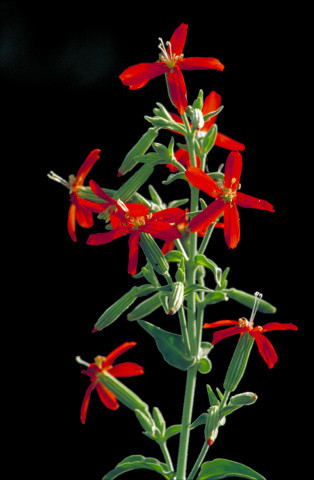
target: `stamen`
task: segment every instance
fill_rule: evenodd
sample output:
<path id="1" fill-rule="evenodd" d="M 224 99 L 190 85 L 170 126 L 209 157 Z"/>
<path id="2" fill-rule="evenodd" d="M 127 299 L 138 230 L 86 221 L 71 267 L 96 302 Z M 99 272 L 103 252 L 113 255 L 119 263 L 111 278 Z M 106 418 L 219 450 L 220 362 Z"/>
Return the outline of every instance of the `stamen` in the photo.
<path id="1" fill-rule="evenodd" d="M 260 301 L 261 300 L 263 295 L 261 293 L 257 292 L 256 291 L 254 295 L 255 297 L 254 302 L 249 322 L 252 327 L 254 320 L 254 319 L 257 312 Z"/>
<path id="2" fill-rule="evenodd" d="M 165 61 L 168 61 L 169 59 L 168 53 L 164 43 L 162 39 L 159 37 L 158 39 L 160 42 L 158 46 L 162 53 L 162 57 L 161 59 Z M 168 41 L 167 44 L 169 43 Z"/>
<path id="3" fill-rule="evenodd" d="M 69 182 L 68 182 L 58 175 L 56 174 L 52 171 L 50 171 L 47 175 L 50 179 L 55 181 L 70 189 L 70 185 Z"/>
<path id="4" fill-rule="evenodd" d="M 77 362 L 78 363 L 85 366 L 89 367 L 90 364 L 81 359 L 81 357 L 80 356 L 76 356 L 75 359 Z"/>

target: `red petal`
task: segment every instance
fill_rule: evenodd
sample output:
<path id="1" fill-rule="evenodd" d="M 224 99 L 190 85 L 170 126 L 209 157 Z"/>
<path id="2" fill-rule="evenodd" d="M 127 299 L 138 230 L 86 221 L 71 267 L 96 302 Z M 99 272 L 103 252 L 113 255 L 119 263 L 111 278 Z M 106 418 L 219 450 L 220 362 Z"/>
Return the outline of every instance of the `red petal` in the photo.
<path id="1" fill-rule="evenodd" d="M 171 240 L 172 241 L 166 241 L 163 246 L 161 250 L 164 255 L 169 252 L 173 250 L 175 246 L 175 241 Z"/>
<path id="2" fill-rule="evenodd" d="M 115 377 L 130 377 L 140 375 L 144 373 L 143 367 L 135 363 L 131 362 L 125 362 L 111 368 L 108 372 Z"/>
<path id="3" fill-rule="evenodd" d="M 270 212 L 274 212 L 275 211 L 273 205 L 268 202 L 240 192 L 237 192 L 236 199 L 236 204 L 239 206 L 246 208 L 251 208 L 270 211 Z"/>
<path id="4" fill-rule="evenodd" d="M 128 214 L 133 217 L 145 217 L 149 212 L 149 207 L 141 203 L 127 203 L 125 204 L 128 209 Z"/>
<path id="5" fill-rule="evenodd" d="M 128 273 L 131 275 L 135 275 L 136 273 L 137 266 L 138 262 L 138 248 L 140 233 L 138 230 L 131 233 L 129 239 L 128 246 L 129 244 L 129 254 L 128 269 Z"/>
<path id="6" fill-rule="evenodd" d="M 213 339 L 211 343 L 214 345 L 224 339 L 234 335 L 244 333 L 242 332 L 246 331 L 245 329 L 238 326 L 236 326 L 224 330 L 218 331 L 216 331 L 213 335 Z"/>
<path id="7" fill-rule="evenodd" d="M 226 242 L 229 248 L 235 248 L 240 240 L 240 224 L 239 213 L 237 207 L 235 203 L 227 206 L 224 211 L 224 234 Z"/>
<path id="8" fill-rule="evenodd" d="M 96 388 L 98 394 L 103 404 L 108 408 L 112 410 L 116 410 L 119 406 L 119 405 L 115 396 L 112 392 L 101 383 L 98 382 Z"/>
<path id="9" fill-rule="evenodd" d="M 72 203 L 70 206 L 69 210 L 68 217 L 67 225 L 69 234 L 73 241 L 77 242 L 77 239 L 75 231 L 75 227 L 76 225 L 75 220 L 76 208 L 75 204 Z"/>
<path id="10" fill-rule="evenodd" d="M 298 330 L 298 327 L 291 323 L 281 324 L 283 323 L 275 322 L 271 322 L 262 326 L 263 332 L 263 333 L 271 331 L 279 331 L 294 330 L 294 331 Z M 255 327 L 258 328 L 260 327 Z"/>
<path id="11" fill-rule="evenodd" d="M 184 78 L 179 68 L 174 68 L 173 71 L 169 71 L 167 75 L 170 93 L 171 98 L 179 113 L 182 114 L 184 113 L 187 107 L 187 92 L 185 83 Z"/>
<path id="12" fill-rule="evenodd" d="M 76 220 L 80 226 L 85 228 L 89 228 L 93 226 L 93 217 L 91 212 L 85 208 L 80 205 L 79 205 L 77 206 L 76 207 Z"/>
<path id="13" fill-rule="evenodd" d="M 170 241 L 181 237 L 181 234 L 175 225 L 171 225 L 167 222 L 155 221 L 157 222 L 150 222 L 140 228 L 140 231 L 148 233 L 154 237 L 158 238 L 165 241 Z"/>
<path id="14" fill-rule="evenodd" d="M 278 361 L 278 357 L 274 348 L 269 340 L 263 335 L 260 332 L 256 331 L 249 332 L 254 338 L 256 342 L 259 352 L 267 364 L 269 368 L 273 368 L 274 364 Z"/>
<path id="15" fill-rule="evenodd" d="M 119 77 L 123 84 L 128 86 L 133 89 L 141 88 L 150 80 L 169 71 L 169 68 L 164 63 L 160 62 L 156 62 L 152 63 L 141 63 L 130 67 L 125 70 Z"/>
<path id="16" fill-rule="evenodd" d="M 209 69 L 213 69 L 221 71 L 224 69 L 224 65 L 222 65 L 218 59 L 211 57 L 191 57 L 189 58 L 184 58 L 178 62 L 179 67 L 183 70 Z"/>
<path id="17" fill-rule="evenodd" d="M 217 92 L 213 91 L 205 98 L 202 110 L 203 115 L 205 115 L 211 113 L 215 111 L 220 107 L 221 103 L 221 97 Z M 217 115 L 215 115 L 205 122 L 203 127 L 202 127 L 201 131 L 206 132 L 210 129 L 215 122 Z"/>
<path id="18" fill-rule="evenodd" d="M 83 183 L 87 175 L 91 169 L 92 167 L 99 158 L 100 151 L 99 149 L 95 149 L 89 154 L 78 171 L 76 178 L 76 185 L 79 186 L 83 185 Z"/>
<path id="19" fill-rule="evenodd" d="M 181 55 L 183 51 L 185 44 L 187 35 L 187 31 L 188 25 L 182 23 L 175 31 L 172 36 L 170 40 L 171 48 L 171 52 L 177 55 Z M 169 47 L 168 47 L 168 53 L 169 51 Z"/>
<path id="20" fill-rule="evenodd" d="M 120 226 L 122 227 L 118 227 L 113 230 L 108 232 L 102 233 L 93 234 L 88 237 L 87 244 L 90 245 L 100 245 L 109 243 L 114 240 L 120 237 L 130 233 L 130 231 L 131 231 L 129 226 Z"/>
<path id="21" fill-rule="evenodd" d="M 185 174 L 186 177 L 191 184 L 197 188 L 198 188 L 212 197 L 216 198 L 220 196 L 221 192 L 220 188 L 214 180 L 208 175 L 204 171 L 197 167 L 189 167 Z"/>
<path id="22" fill-rule="evenodd" d="M 224 183 L 224 187 L 231 188 L 234 192 L 238 188 L 241 175 L 242 167 L 242 155 L 238 152 L 230 152 L 227 158 L 225 169 Z"/>
<path id="23" fill-rule="evenodd" d="M 114 199 L 104 192 L 100 186 L 93 180 L 90 180 L 89 183 L 90 187 L 94 194 L 103 199 L 108 203 L 111 204 L 115 204 L 116 202 Z"/>
<path id="24" fill-rule="evenodd" d="M 80 417 L 82 423 L 85 424 L 87 412 L 89 404 L 91 392 L 93 391 L 97 384 L 97 382 L 92 382 L 87 389 L 85 394 L 83 400 L 81 408 Z"/>
<path id="25" fill-rule="evenodd" d="M 218 199 L 213 202 L 201 212 L 194 217 L 189 223 L 189 227 L 192 232 L 197 232 L 201 231 L 201 232 L 217 219 L 224 211 L 225 207 L 224 200 Z"/>
<path id="26" fill-rule="evenodd" d="M 238 151 L 244 151 L 245 149 L 245 145 L 230 138 L 218 132 L 216 136 L 215 143 L 215 145 L 229 150 Z"/>
<path id="27" fill-rule="evenodd" d="M 102 361 L 102 368 L 104 368 L 110 365 L 112 365 L 115 360 L 121 355 L 133 347 L 136 346 L 136 342 L 125 342 L 118 347 L 114 349 L 111 353 L 110 352 L 103 363 Z"/>
<path id="28" fill-rule="evenodd" d="M 85 209 L 90 211 L 92 212 L 99 213 L 104 211 L 106 207 L 106 204 L 87 200 L 82 198 L 78 198 L 78 204 Z"/>
<path id="29" fill-rule="evenodd" d="M 180 223 L 184 221 L 185 221 L 186 216 L 186 212 L 178 207 L 172 207 L 156 212 L 155 211 L 152 215 L 152 219 L 150 220 L 157 221 L 164 221 L 172 223 Z"/>
<path id="30" fill-rule="evenodd" d="M 210 323 L 205 323 L 203 326 L 203 328 L 214 328 L 223 326 L 234 325 L 239 325 L 239 322 L 234 320 L 219 320 L 221 321 L 217 321 Z"/>

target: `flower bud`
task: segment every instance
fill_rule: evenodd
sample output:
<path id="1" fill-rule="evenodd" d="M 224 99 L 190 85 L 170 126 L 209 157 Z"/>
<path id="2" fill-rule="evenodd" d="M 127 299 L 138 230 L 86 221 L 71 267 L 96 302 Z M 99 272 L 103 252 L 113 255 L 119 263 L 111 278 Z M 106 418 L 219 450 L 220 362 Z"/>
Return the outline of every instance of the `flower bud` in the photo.
<path id="1" fill-rule="evenodd" d="M 161 250 L 151 235 L 146 233 L 142 232 L 140 238 L 140 243 L 146 257 L 156 272 L 162 275 L 166 274 L 169 270 L 169 266 Z"/>
<path id="2" fill-rule="evenodd" d="M 256 402 L 257 398 L 258 398 L 256 394 L 251 392 L 246 392 L 244 393 L 232 396 L 229 403 L 232 405 L 240 405 L 238 406 L 250 405 Z"/>
<path id="3" fill-rule="evenodd" d="M 109 325 L 118 319 L 123 312 L 130 307 L 137 297 L 138 291 L 138 287 L 133 287 L 130 291 L 125 294 L 120 298 L 113 304 L 108 308 L 105 311 L 100 317 L 94 326 L 93 333 L 97 331 L 101 330 Z"/>
<path id="4" fill-rule="evenodd" d="M 192 114 L 192 119 L 191 117 L 192 124 L 192 128 L 195 130 L 199 130 L 204 126 L 204 122 L 203 115 L 201 110 L 197 108 L 194 108 Z"/>
<path id="5" fill-rule="evenodd" d="M 162 436 L 165 434 L 166 430 L 166 423 L 163 416 L 160 411 L 157 407 L 154 407 L 153 410 L 153 418 L 156 426 L 159 430 Z"/>
<path id="6" fill-rule="evenodd" d="M 205 438 L 209 446 L 211 446 L 214 442 L 217 437 L 218 433 L 220 417 L 219 412 L 219 406 L 213 406 L 209 408 L 208 415 L 205 427 L 205 431 L 204 432 Z"/>
<path id="7" fill-rule="evenodd" d="M 228 368 L 224 383 L 224 389 L 229 392 L 234 391 L 237 387 L 245 371 L 250 353 L 252 347 L 254 342 L 254 338 L 247 332 L 246 332 L 241 335 Z"/>
<path id="8" fill-rule="evenodd" d="M 156 310 L 161 306 L 161 297 L 159 293 L 156 293 L 156 294 L 146 299 L 138 305 L 128 314 L 127 319 L 130 321 L 134 321 L 139 320 L 148 316 Z"/>
<path id="9" fill-rule="evenodd" d="M 144 431 L 151 433 L 153 433 L 155 429 L 155 427 L 153 419 L 150 417 L 149 412 L 145 412 L 145 414 L 142 410 L 136 409 L 134 411 L 137 418 Z"/>
<path id="10" fill-rule="evenodd" d="M 144 154 L 150 146 L 157 136 L 159 128 L 157 127 L 151 127 L 140 139 L 128 153 L 124 159 L 120 167 L 119 168 L 119 172 L 118 176 L 124 175 L 135 167 L 137 163 L 136 157 Z"/>
<path id="11" fill-rule="evenodd" d="M 98 377 L 102 384 L 106 387 L 116 396 L 119 401 L 129 408 L 134 411 L 138 409 L 145 412 L 148 412 L 148 405 L 144 402 L 132 391 L 122 383 L 116 378 L 106 371 L 102 370 L 102 372 L 97 374 Z"/>
<path id="12" fill-rule="evenodd" d="M 181 282 L 176 282 L 172 284 L 172 291 L 169 300 L 169 314 L 172 315 L 176 313 L 182 305 L 183 304 L 184 296 L 184 284 Z"/>
<path id="13" fill-rule="evenodd" d="M 193 107 L 194 109 L 198 109 L 202 110 L 203 106 L 203 90 L 200 90 L 197 98 L 193 103 Z"/>

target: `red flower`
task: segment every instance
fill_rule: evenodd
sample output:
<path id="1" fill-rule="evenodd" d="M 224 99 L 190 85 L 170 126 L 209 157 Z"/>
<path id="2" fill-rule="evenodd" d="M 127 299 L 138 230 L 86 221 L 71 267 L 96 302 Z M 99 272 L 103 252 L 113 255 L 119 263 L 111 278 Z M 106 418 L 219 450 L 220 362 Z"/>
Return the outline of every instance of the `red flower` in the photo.
<path id="1" fill-rule="evenodd" d="M 262 326 L 253 327 L 253 322 L 248 322 L 245 318 L 241 318 L 237 321 L 233 320 L 223 320 L 204 324 L 203 328 L 209 328 L 222 327 L 232 325 L 236 325 L 221 331 L 214 332 L 212 344 L 213 345 L 228 337 L 238 334 L 242 335 L 244 332 L 248 332 L 255 340 L 260 354 L 267 364 L 269 368 L 272 368 L 277 361 L 278 357 L 271 343 L 263 334 L 269 332 L 279 330 L 299 330 L 293 323 L 282 324 L 277 322 L 272 322 Z"/>
<path id="2" fill-rule="evenodd" d="M 92 383 L 88 387 L 84 397 L 81 409 L 81 423 L 85 423 L 87 411 L 90 399 L 91 392 L 96 388 L 100 399 L 106 407 L 112 410 L 116 410 L 119 406 L 115 395 L 107 388 L 101 382 L 99 378 L 99 374 L 104 371 L 109 373 L 116 378 L 121 377 L 128 377 L 140 375 L 144 373 L 144 371 L 142 367 L 135 363 L 129 362 L 123 363 L 113 366 L 113 362 L 122 354 L 132 347 L 136 345 L 136 342 L 126 342 L 111 352 L 107 357 L 97 356 L 95 359 L 95 363 L 90 364 L 86 370 L 82 370 L 82 373 L 88 375 Z"/>
<path id="3" fill-rule="evenodd" d="M 147 84 L 149 80 L 166 73 L 169 86 L 171 99 L 181 115 L 185 112 L 187 105 L 187 91 L 183 75 L 181 70 L 210 69 L 214 69 L 222 71 L 224 67 L 216 58 L 208 57 L 199 57 L 183 58 L 183 49 L 185 45 L 188 25 L 182 23 L 174 32 L 169 42 L 167 42 L 168 47 L 167 50 L 162 40 L 159 46 L 161 53 L 159 56 L 159 60 L 153 63 L 141 63 L 127 68 L 119 77 L 124 85 L 126 85 L 133 90 L 141 88 Z"/>
<path id="4" fill-rule="evenodd" d="M 217 182 L 199 168 L 195 167 L 190 167 L 185 173 L 189 182 L 215 199 L 212 203 L 190 221 L 189 227 L 192 232 L 197 232 L 207 227 L 221 215 L 224 214 L 224 233 L 226 242 L 229 248 L 235 248 L 239 242 L 240 236 L 240 230 L 239 215 L 237 206 L 248 208 L 252 208 L 274 212 L 273 206 L 268 202 L 245 194 L 238 191 L 242 167 L 242 155 L 238 152 L 230 152 L 226 162 L 224 179 L 223 183 Z"/>
<path id="5" fill-rule="evenodd" d="M 217 133 L 214 145 L 230 150 L 237 151 L 241 151 L 245 150 L 245 145 L 232 139 L 224 134 L 217 132 Z M 218 110 L 221 104 L 221 96 L 213 90 L 205 99 L 204 101 L 202 110 L 203 116 Z M 197 132 L 196 136 L 199 138 L 205 135 L 216 122 L 217 114 L 204 122 L 204 125 Z M 190 163 L 189 155 L 187 151 L 183 149 L 179 149 L 175 155 L 176 159 L 184 166 L 189 167 Z M 178 123 L 183 124 L 182 118 L 178 114 L 171 113 L 172 118 Z M 171 164 L 167 164 L 167 167 L 172 171 L 177 171 L 177 168 Z M 197 166 L 200 166 L 200 161 L 197 156 Z M 176 133 L 183 135 L 178 130 Z"/>
<path id="6" fill-rule="evenodd" d="M 128 210 L 119 209 L 110 215 L 110 221 L 113 229 L 107 232 L 94 234 L 90 235 L 87 241 L 88 245 L 99 245 L 108 243 L 122 236 L 129 235 L 129 254 L 128 273 L 135 276 L 138 260 L 138 246 L 141 232 L 148 233 L 155 237 L 165 241 L 169 241 L 180 238 L 181 234 L 175 224 L 181 221 L 184 212 L 179 208 L 168 208 L 151 214 L 148 207 L 140 203 L 126 203 L 124 205 Z M 98 195 L 101 196 L 101 191 Z"/>
<path id="7" fill-rule="evenodd" d="M 83 163 L 78 172 L 76 177 L 72 175 L 70 177 L 69 185 L 71 203 L 68 216 L 68 231 L 73 241 L 77 241 L 75 226 L 76 222 L 81 226 L 85 228 L 90 228 L 93 224 L 93 219 L 92 212 L 101 213 L 104 208 L 102 204 L 86 200 L 79 197 L 77 193 L 78 188 L 82 186 L 87 175 L 99 157 L 100 150 L 94 149 L 88 156 Z"/>

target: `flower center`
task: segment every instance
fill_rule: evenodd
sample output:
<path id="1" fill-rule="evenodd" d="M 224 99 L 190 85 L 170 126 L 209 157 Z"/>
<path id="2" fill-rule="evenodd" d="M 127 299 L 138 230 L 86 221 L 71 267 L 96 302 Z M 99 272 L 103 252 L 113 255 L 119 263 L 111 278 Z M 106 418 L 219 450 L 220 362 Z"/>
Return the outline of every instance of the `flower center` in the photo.
<path id="1" fill-rule="evenodd" d="M 160 38 L 159 37 L 160 44 L 159 42 L 158 48 L 162 51 L 159 55 L 159 61 L 163 62 L 164 63 L 168 66 L 170 70 L 174 68 L 178 60 L 180 60 L 183 58 L 183 54 L 179 55 L 174 54 L 172 51 L 171 43 L 169 41 L 165 43 L 168 47 L 168 50 L 166 47 L 162 39 Z"/>
<path id="2" fill-rule="evenodd" d="M 233 177 L 231 181 L 231 186 L 228 188 L 221 185 L 221 191 L 222 191 L 221 195 L 223 199 L 226 203 L 231 203 L 236 196 L 237 192 L 237 189 L 234 188 L 234 185 L 236 182 L 237 181 L 235 177 Z"/>
<path id="3" fill-rule="evenodd" d="M 126 219 L 128 224 L 132 226 L 133 229 L 137 229 L 140 227 L 145 225 L 146 224 L 146 220 L 148 220 L 152 218 L 152 213 L 150 213 L 145 216 L 139 216 L 135 217 L 127 213 L 125 213 L 125 219 Z"/>

